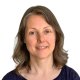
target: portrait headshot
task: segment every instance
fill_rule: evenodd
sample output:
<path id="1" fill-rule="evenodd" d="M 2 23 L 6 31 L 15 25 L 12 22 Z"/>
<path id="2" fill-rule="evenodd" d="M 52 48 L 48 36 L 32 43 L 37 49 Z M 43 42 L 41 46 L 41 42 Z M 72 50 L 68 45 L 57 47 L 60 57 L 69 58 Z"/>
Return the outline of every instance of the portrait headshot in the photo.
<path id="1" fill-rule="evenodd" d="M 71 38 L 69 39 L 74 38 L 72 37 L 76 35 L 71 36 L 71 31 L 73 30 L 66 31 L 66 29 L 67 25 L 70 27 L 69 23 L 65 24 L 66 26 L 64 26 L 64 23 L 60 23 L 60 19 L 58 19 L 62 16 L 58 17 L 59 13 L 56 12 L 56 8 L 57 10 L 56 6 L 54 11 L 53 8 L 54 10 L 53 6 L 51 9 L 50 5 L 48 5 L 36 3 L 37 4 L 30 5 L 32 4 L 28 5 L 27 9 L 24 5 L 25 8 L 20 15 L 21 17 L 16 20 L 19 25 L 18 27 L 17 25 L 17 30 L 12 32 L 12 33 L 15 32 L 15 40 L 13 40 L 15 44 L 14 43 L 14 48 L 11 49 L 13 49 L 11 59 L 14 63 L 14 67 L 4 74 L 1 79 L 4 80 L 80 80 L 79 73 L 77 69 L 76 69 L 72 66 L 70 66 L 71 62 L 70 63 L 71 59 L 69 59 L 71 55 L 70 54 L 71 49 L 70 46 L 71 44 L 65 42 L 71 40 L 67 39 L 67 36 Z M 80 66 L 79 61 L 78 64 L 79 65 L 76 65 L 75 60 L 77 63 L 76 59 L 78 58 L 75 56 L 74 57 L 74 61 L 72 61 L 73 65 L 75 66 Z M 65 17 L 63 14 L 62 19 L 66 18 Z M 73 45 L 72 43 L 72 46 L 75 46 L 75 41 Z M 9 53 L 4 54 L 7 55 L 10 57 L 8 54 Z M 58 9 L 58 12 L 62 11 Z M 20 12 L 16 12 L 19 15 Z M 61 22 L 64 22 L 64 20 L 62 21 L 61 19 Z M 76 53 L 77 56 L 79 54 L 77 53 Z M 7 64 L 7 66 L 9 65 L 11 64 Z M 69 33 L 68 34 L 68 35 L 65 34 Z M 75 54 L 71 54 L 74 55 L 76 55 Z M 70 13 L 65 13 L 68 14 Z M 13 13 L 12 16 L 14 15 Z M 67 28 L 70 29 L 72 28 Z M 74 49 L 73 51 L 75 51 Z M 62 26 L 64 27 L 61 27 Z M 6 65 L 5 66 L 6 68 Z"/>

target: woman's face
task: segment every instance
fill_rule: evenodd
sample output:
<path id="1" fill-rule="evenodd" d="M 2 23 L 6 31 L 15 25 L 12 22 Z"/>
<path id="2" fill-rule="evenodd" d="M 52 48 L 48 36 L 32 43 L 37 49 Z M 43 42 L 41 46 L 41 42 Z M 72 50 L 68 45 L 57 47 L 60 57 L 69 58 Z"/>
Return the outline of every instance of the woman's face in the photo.
<path id="1" fill-rule="evenodd" d="M 27 26 L 26 25 L 25 36 L 25 41 L 27 48 L 30 53 L 30 57 L 34 57 L 40 59 L 45 58 L 49 56 L 52 56 L 54 48 L 55 48 L 55 32 L 51 25 L 48 24 L 42 16 L 38 15 L 31 15 L 28 19 L 26 24 Z"/>

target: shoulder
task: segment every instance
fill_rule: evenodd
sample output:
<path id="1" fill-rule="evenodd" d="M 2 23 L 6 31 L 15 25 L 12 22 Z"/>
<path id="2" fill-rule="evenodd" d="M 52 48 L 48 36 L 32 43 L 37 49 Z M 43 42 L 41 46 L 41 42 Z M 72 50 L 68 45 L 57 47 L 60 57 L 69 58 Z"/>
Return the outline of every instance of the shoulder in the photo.
<path id="1" fill-rule="evenodd" d="M 78 73 L 72 68 L 66 65 L 64 67 L 63 65 L 62 72 L 63 76 L 65 73 L 65 77 L 68 79 L 66 80 L 80 80 Z"/>
<path id="2" fill-rule="evenodd" d="M 23 77 L 17 74 L 16 74 L 15 70 L 11 70 L 13 71 L 8 72 L 3 78 L 2 80 L 24 80 Z"/>
<path id="3" fill-rule="evenodd" d="M 64 68 L 63 69 L 66 73 L 73 74 L 74 76 L 74 74 L 78 75 L 78 73 L 72 68 L 66 65 L 62 67 Z"/>

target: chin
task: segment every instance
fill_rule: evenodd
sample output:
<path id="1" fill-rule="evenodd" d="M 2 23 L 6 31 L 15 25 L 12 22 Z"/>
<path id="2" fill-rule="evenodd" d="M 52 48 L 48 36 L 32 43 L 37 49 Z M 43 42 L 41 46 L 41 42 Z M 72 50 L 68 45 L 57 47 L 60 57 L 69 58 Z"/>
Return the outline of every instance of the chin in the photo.
<path id="1" fill-rule="evenodd" d="M 46 59 L 52 57 L 52 55 L 50 54 L 44 54 L 46 55 L 42 54 L 44 55 L 38 55 L 37 58 L 42 59 Z"/>

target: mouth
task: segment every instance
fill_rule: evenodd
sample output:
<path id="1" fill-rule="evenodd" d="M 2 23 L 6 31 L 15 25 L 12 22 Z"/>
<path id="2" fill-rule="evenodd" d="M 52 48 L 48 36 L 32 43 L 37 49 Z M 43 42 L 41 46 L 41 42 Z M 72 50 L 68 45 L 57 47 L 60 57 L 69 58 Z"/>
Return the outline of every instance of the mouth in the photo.
<path id="1" fill-rule="evenodd" d="M 36 48 L 39 50 L 43 50 L 49 47 L 47 46 L 37 46 Z"/>

